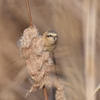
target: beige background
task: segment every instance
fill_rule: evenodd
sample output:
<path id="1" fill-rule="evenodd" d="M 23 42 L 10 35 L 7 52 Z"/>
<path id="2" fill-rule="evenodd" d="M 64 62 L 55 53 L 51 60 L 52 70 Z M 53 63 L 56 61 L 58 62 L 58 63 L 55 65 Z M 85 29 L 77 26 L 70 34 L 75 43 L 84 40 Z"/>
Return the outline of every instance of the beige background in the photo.
<path id="1" fill-rule="evenodd" d="M 59 44 L 55 52 L 56 61 L 58 66 L 57 67 L 60 79 L 66 90 L 66 96 L 67 100 L 85 100 L 85 70 L 84 57 L 83 28 L 84 30 L 83 17 L 85 16 L 83 12 L 83 1 L 85 0 L 29 0 L 30 2 L 30 6 L 32 15 L 33 23 L 38 29 L 41 35 L 42 33 L 50 29 L 54 30 L 58 33 L 59 37 Z M 25 97 L 25 93 L 30 89 L 31 85 L 29 76 L 27 71 L 25 62 L 21 57 L 17 42 L 22 35 L 24 29 L 28 27 L 30 25 L 29 24 L 25 2 L 24 0 L 0 0 L 0 100 L 44 100 L 43 90 L 40 90 L 34 93 L 31 93 L 27 99 Z M 99 62 L 100 56 L 100 47 L 99 49 L 100 44 L 99 40 L 100 36 L 99 24 L 100 24 L 99 18 L 100 10 L 99 6 L 98 6 L 97 13 L 96 37 L 96 57 L 95 61 L 96 77 L 96 86 L 100 81 L 100 77 L 99 70 L 100 60 Z M 98 91 L 97 96 L 98 100 L 100 99 L 100 94 Z M 98 5 L 100 5 L 99 0 L 98 0 Z"/>

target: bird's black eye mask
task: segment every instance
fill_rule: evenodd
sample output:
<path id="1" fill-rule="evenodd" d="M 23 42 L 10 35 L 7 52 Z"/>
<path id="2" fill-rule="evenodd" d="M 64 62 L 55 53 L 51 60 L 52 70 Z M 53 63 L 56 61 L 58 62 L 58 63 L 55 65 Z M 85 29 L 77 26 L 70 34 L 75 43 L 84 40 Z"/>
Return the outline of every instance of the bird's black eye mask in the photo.
<path id="1" fill-rule="evenodd" d="M 54 37 L 51 35 L 47 35 L 47 37 Z"/>

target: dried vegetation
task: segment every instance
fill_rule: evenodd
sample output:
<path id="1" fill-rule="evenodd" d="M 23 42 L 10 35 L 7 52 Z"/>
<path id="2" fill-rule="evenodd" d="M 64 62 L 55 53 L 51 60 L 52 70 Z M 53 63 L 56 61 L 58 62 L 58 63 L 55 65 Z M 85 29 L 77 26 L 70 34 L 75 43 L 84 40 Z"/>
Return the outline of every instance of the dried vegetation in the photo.
<path id="1" fill-rule="evenodd" d="M 59 44 L 56 50 L 55 51 L 55 55 L 57 66 L 57 70 L 60 82 L 65 85 L 64 86 L 65 92 L 67 100 L 85 100 L 86 97 L 85 92 L 86 88 L 85 87 L 86 80 L 85 82 L 85 74 L 84 76 L 85 66 L 84 60 L 85 58 L 83 37 L 84 35 L 84 27 L 86 27 L 82 20 L 85 16 L 83 12 L 84 2 L 84 0 L 30 0 L 30 7 L 31 9 L 33 22 L 41 34 L 46 31 L 50 29 L 57 31 L 57 32 L 59 36 Z M 26 92 L 30 89 L 31 85 L 32 85 L 30 81 L 31 80 L 27 70 L 25 61 L 24 61 L 20 55 L 20 53 L 17 42 L 18 40 L 22 35 L 23 30 L 27 28 L 29 25 L 26 8 L 24 0 L 0 0 L 0 81 L 0 100 L 42 100 L 44 99 L 43 90 L 39 90 L 33 93 L 31 93 L 26 99 L 25 96 Z M 98 6 L 100 2 L 98 0 L 97 7 L 97 20 L 96 31 L 95 38 L 96 36 L 95 43 L 96 47 L 95 48 L 96 52 L 95 59 L 95 65 L 96 75 L 95 84 L 97 84 L 100 82 L 99 73 L 99 67 L 100 63 L 99 58 L 100 58 L 99 37 L 100 37 L 99 32 L 100 32 L 98 27 L 99 25 L 99 16 L 100 10 L 99 6 Z M 99 92 L 97 94 L 97 100 L 99 100 L 100 99 Z M 58 95 L 61 88 L 57 88 L 59 89 L 57 93 Z"/>

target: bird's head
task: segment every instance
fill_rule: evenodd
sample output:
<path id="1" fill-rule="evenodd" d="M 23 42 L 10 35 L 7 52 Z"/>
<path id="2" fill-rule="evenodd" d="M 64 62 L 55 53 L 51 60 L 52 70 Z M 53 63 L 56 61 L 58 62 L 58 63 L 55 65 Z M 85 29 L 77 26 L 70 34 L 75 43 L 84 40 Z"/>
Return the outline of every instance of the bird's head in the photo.
<path id="1" fill-rule="evenodd" d="M 45 39 L 51 44 L 55 44 L 57 42 L 58 38 L 58 36 L 56 32 L 54 31 L 47 31 L 45 34 Z"/>

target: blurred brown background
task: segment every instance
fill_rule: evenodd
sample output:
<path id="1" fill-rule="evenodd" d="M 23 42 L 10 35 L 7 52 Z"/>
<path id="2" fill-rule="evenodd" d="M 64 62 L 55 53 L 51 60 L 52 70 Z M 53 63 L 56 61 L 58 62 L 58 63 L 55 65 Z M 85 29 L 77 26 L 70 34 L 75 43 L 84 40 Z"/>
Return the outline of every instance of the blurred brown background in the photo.
<path id="1" fill-rule="evenodd" d="M 29 0 L 32 15 L 33 23 L 38 29 L 41 35 L 42 33 L 50 29 L 57 31 L 57 32 L 59 36 L 59 44 L 56 50 L 55 49 L 55 54 L 59 76 L 66 90 L 66 100 L 85 100 L 86 97 L 85 92 L 86 91 L 85 84 L 85 62 L 84 58 L 85 54 L 84 49 L 85 45 L 83 41 L 84 39 L 84 32 L 85 22 L 82 20 L 85 19 L 85 15 L 83 11 L 84 5 L 84 1 L 86 0 Z M 27 71 L 25 62 L 21 57 L 17 42 L 22 35 L 24 29 L 28 27 L 29 23 L 27 13 L 25 2 L 25 0 L 0 0 L 0 100 L 44 100 L 43 90 L 38 90 L 38 91 L 29 95 L 28 98 L 24 98 L 26 93 L 30 88 L 31 87 L 30 78 Z M 100 47 L 99 49 L 100 44 L 99 40 L 100 36 L 100 32 L 99 28 L 100 20 L 99 15 L 100 17 L 100 6 L 99 8 L 100 1 L 98 0 L 97 3 L 97 17 L 96 21 L 95 46 L 96 53 L 95 60 L 95 68 L 96 72 L 95 76 L 96 87 L 98 83 L 99 85 L 100 80 L 99 67 L 100 63 L 99 58 L 100 60 Z M 98 91 L 96 98 L 96 100 L 100 100 L 99 92 Z"/>

